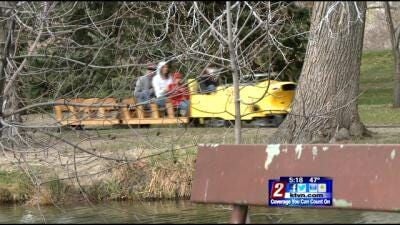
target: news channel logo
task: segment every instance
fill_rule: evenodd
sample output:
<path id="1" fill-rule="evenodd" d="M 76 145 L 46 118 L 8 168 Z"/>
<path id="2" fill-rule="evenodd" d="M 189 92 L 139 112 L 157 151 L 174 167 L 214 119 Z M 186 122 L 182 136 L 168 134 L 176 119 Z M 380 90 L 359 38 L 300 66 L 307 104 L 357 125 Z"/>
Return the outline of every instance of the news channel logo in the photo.
<path id="1" fill-rule="evenodd" d="M 312 177 L 281 177 L 278 179 L 270 179 L 268 183 L 269 193 L 268 205 L 274 207 L 321 207 L 332 206 L 333 192 L 333 180 L 326 177 L 321 177 L 316 176 Z"/>

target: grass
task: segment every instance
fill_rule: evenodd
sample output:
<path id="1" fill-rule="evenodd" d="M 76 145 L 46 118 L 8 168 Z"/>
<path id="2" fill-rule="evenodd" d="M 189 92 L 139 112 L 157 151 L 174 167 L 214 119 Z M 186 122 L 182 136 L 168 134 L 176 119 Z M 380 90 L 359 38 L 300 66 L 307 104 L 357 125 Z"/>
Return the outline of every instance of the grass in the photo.
<path id="1" fill-rule="evenodd" d="M 359 105 L 359 109 L 361 120 L 367 125 L 400 125 L 400 109 L 394 108 L 391 105 L 387 104 L 383 104 L 379 105 Z"/>
<path id="2" fill-rule="evenodd" d="M 223 143 L 227 144 L 234 143 L 234 133 L 232 128 L 195 128 L 181 129 L 165 127 L 163 128 L 139 129 L 114 128 L 110 129 L 91 129 L 80 132 L 63 130 L 61 135 L 73 143 L 78 143 L 83 148 L 105 156 L 115 157 L 124 155 L 130 158 L 149 155 L 172 148 L 176 150 L 140 161 L 138 165 L 123 166 L 108 170 L 98 176 L 81 177 L 80 181 L 85 192 L 91 201 L 140 199 L 155 200 L 163 199 L 188 198 L 190 193 L 191 177 L 193 170 L 193 164 L 197 153 L 196 144 L 203 143 Z M 46 163 L 42 164 L 33 157 L 28 158 L 35 166 L 34 172 L 35 176 L 40 178 L 42 182 L 51 181 L 44 184 L 39 189 L 35 187 L 29 194 L 27 204 L 34 205 L 38 203 L 43 205 L 55 203 L 65 203 L 83 200 L 83 196 L 77 186 L 75 180 L 56 180 L 66 176 L 66 171 L 59 167 L 57 163 L 53 166 Z M 275 129 L 255 129 L 243 128 L 243 142 L 249 144 L 264 143 L 266 139 Z M 57 141 L 56 139 L 50 140 L 45 139 L 42 133 L 30 133 L 32 139 L 39 140 L 46 140 L 58 150 L 64 159 L 64 163 L 72 159 L 73 148 Z M 4 190 L 4 199 L 9 199 L 14 195 L 18 195 L 21 191 L 9 187 L 20 182 L 20 174 L 2 172 L 1 181 L 8 188 Z M 117 164 L 101 160 L 93 160 L 79 164 L 78 168 L 83 174 L 96 172 Z M 79 152 L 76 159 L 80 159 L 86 154 Z M 50 155 L 48 161 L 57 160 L 54 155 Z"/>
<path id="3" fill-rule="evenodd" d="M 187 149 L 181 149 L 134 163 L 108 170 L 101 176 L 81 177 L 80 181 L 84 184 L 83 188 L 91 201 L 122 200 L 145 200 L 180 199 L 189 197 L 194 163 L 197 151 L 194 146 Z M 190 128 L 181 134 L 182 129 L 166 128 L 153 128 L 149 129 L 133 130 L 137 133 L 149 134 L 155 149 L 147 147 L 144 155 L 163 150 L 162 147 L 168 147 L 174 142 L 172 138 L 179 135 L 180 139 L 174 146 L 177 147 L 192 143 L 233 143 L 234 137 L 233 128 Z M 35 191 L 29 195 L 28 204 L 39 203 L 43 205 L 55 202 L 59 204 L 84 200 L 83 196 L 73 180 L 55 180 L 42 186 L 40 192 Z M 144 144 L 132 134 L 130 129 L 105 129 L 96 131 L 92 130 L 85 131 L 87 135 L 96 133 L 101 136 L 92 143 L 96 148 L 98 152 L 105 154 L 112 152 L 114 156 L 120 152 L 127 152 L 127 149 L 135 149 Z M 12 187 L 17 187 L 23 181 L 19 172 L 0 172 L 0 199 L 11 199 L 13 195 L 20 193 L 21 191 Z M 371 138 L 362 138 L 358 140 L 351 140 L 352 143 L 400 143 L 398 136 L 400 128 L 373 128 L 372 131 L 377 133 Z M 244 143 L 251 144 L 265 144 L 265 140 L 277 129 L 253 129 L 245 128 L 243 134 Z M 116 136 L 111 143 L 104 143 L 104 136 L 108 136 L 113 131 Z M 43 181 L 57 179 L 52 170 L 49 177 L 40 175 Z M 109 167 L 104 161 L 96 160 L 94 164 L 104 167 Z M 118 143 L 122 149 L 111 149 L 112 143 Z M 89 168 L 86 172 L 96 172 Z M 48 170 L 46 163 L 42 168 Z M 376 107 L 373 105 L 366 105 L 366 107 Z M 2 191 L 2 186 L 8 189 Z"/>
<path id="4" fill-rule="evenodd" d="M 372 52 L 365 52 L 362 57 L 361 76 L 361 81 L 360 88 L 362 93 L 364 93 L 360 96 L 359 103 L 361 105 L 382 105 L 380 104 L 388 105 L 392 103 L 393 77 L 394 70 L 393 57 L 390 51 L 374 51 Z"/>
<path id="5" fill-rule="evenodd" d="M 393 92 L 393 85 L 394 63 L 391 51 L 387 50 L 383 51 L 375 51 L 365 52 L 362 57 L 361 76 L 360 90 L 362 94 L 359 99 L 359 109 L 361 120 L 368 125 L 400 125 L 400 109 L 392 108 Z"/>
<path id="6" fill-rule="evenodd" d="M 24 201 L 28 199 L 30 194 L 31 194 L 31 188 L 30 183 L 26 175 L 18 171 L 9 172 L 7 171 L 0 171 L 0 202 L 17 202 Z"/>

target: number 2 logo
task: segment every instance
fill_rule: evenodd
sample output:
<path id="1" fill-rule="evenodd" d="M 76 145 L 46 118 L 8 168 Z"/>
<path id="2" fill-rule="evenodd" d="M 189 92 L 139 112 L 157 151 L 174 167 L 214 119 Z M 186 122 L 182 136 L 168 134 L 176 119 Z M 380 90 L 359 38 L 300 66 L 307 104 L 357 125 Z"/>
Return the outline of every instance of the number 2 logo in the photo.
<path id="1" fill-rule="evenodd" d="M 281 182 L 274 182 L 272 188 L 272 198 L 284 198 L 285 190 L 286 189 L 285 186 L 286 186 L 285 183 Z"/>

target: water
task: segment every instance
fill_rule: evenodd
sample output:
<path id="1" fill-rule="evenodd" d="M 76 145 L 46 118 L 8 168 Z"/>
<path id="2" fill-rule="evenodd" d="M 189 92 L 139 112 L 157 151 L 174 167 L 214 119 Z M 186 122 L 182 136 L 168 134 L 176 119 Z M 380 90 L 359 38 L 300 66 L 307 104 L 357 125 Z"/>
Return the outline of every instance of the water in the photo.
<path id="1" fill-rule="evenodd" d="M 0 206 L 0 223 L 45 223 L 86 223 L 227 223 L 229 220 L 230 210 L 230 206 L 202 205 L 195 205 L 187 201 L 169 202 L 112 202 L 93 205 L 83 204 L 79 205 L 56 207 L 56 206 L 37 208 L 18 205 Z M 400 223 L 400 213 L 374 212 L 321 209 L 290 209 L 260 208 L 250 208 L 251 220 L 252 223 Z"/>

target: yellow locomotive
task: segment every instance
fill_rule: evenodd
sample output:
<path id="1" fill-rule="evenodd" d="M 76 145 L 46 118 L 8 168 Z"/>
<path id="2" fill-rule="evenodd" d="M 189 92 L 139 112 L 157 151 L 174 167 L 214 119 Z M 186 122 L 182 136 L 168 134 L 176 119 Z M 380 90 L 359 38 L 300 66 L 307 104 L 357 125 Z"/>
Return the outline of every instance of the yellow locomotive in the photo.
<path id="1" fill-rule="evenodd" d="M 227 85 L 218 86 L 216 91 L 207 94 L 198 92 L 198 85 L 195 79 L 188 80 L 191 95 L 190 98 L 190 113 L 188 117 L 181 117 L 176 115 L 171 103 L 166 103 L 166 110 L 159 110 L 155 103 L 151 103 L 151 111 L 145 110 L 142 105 L 136 104 L 135 98 L 129 98 L 118 101 L 114 98 L 109 98 L 101 99 L 97 98 L 85 99 L 80 98 L 72 99 L 58 99 L 54 108 L 56 120 L 63 126 L 76 126 L 78 127 L 90 125 L 114 125 L 118 124 L 133 125 L 139 125 L 188 124 L 210 126 L 224 126 L 230 121 L 234 121 L 234 112 L 233 85 Z M 265 80 L 253 83 L 240 85 L 241 115 L 242 121 L 253 126 L 278 126 L 283 120 L 285 116 L 290 110 L 291 103 L 293 99 L 296 84 L 292 82 L 286 82 L 271 80 Z"/>
<path id="2" fill-rule="evenodd" d="M 263 126 L 270 125 L 277 126 L 283 121 L 284 117 L 290 110 L 290 106 L 293 99 L 296 84 L 292 82 L 284 82 L 272 80 L 266 80 L 252 84 L 247 84 L 240 85 L 241 120 L 247 123 L 257 126 Z M 191 99 L 191 118 L 196 120 L 201 124 L 212 126 L 221 126 L 228 121 L 233 121 L 235 113 L 233 85 L 223 86 L 219 86 L 216 91 L 208 94 L 202 94 L 197 92 L 197 81 L 190 82 Z"/>

